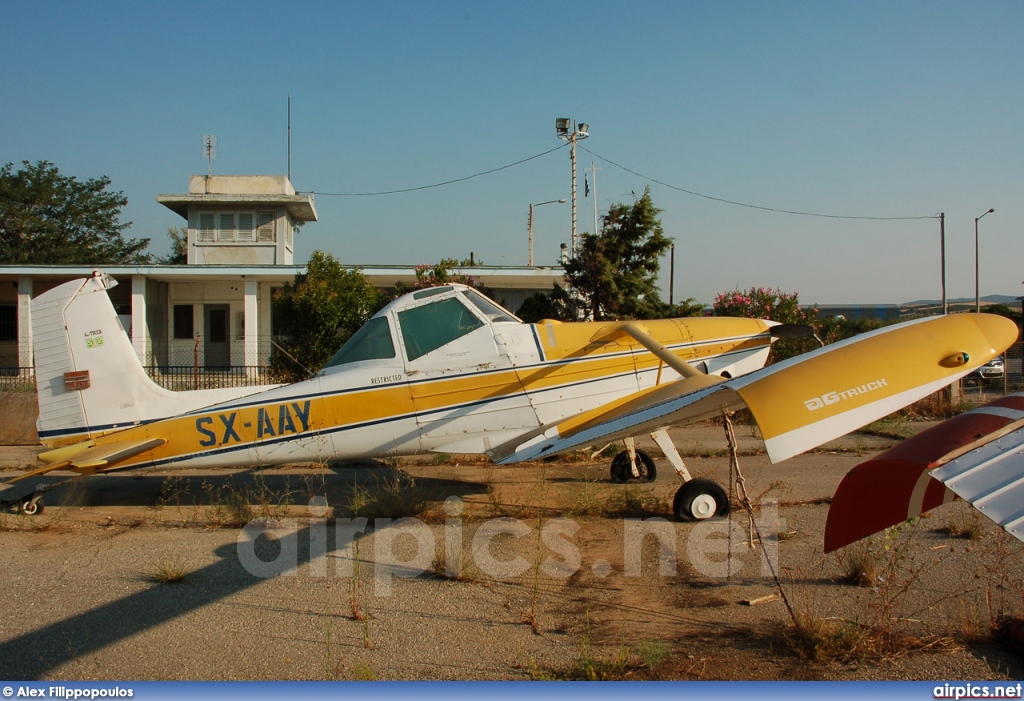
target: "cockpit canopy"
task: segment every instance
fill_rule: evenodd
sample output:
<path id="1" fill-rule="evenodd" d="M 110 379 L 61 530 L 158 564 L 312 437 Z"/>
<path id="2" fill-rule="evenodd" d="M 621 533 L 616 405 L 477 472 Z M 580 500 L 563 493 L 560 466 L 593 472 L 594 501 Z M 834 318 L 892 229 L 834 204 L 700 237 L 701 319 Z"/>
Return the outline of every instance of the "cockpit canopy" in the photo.
<path id="1" fill-rule="evenodd" d="M 397 346 L 404 347 L 405 361 L 410 362 L 441 348 L 486 325 L 523 322 L 474 289 L 461 285 L 450 285 L 420 290 L 400 297 L 381 310 L 351 337 L 323 368 L 320 374 L 327 374 L 344 365 L 362 361 L 395 359 L 398 355 Z"/>

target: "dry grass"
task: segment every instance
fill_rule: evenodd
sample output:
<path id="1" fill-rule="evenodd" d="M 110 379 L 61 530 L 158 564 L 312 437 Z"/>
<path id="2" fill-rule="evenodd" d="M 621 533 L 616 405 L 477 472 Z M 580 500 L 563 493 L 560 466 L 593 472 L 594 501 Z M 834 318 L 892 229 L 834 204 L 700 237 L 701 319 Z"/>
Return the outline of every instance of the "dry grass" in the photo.
<path id="1" fill-rule="evenodd" d="M 960 648 L 953 637 L 932 635 L 915 636 L 882 626 L 866 626 L 843 620 L 816 617 L 804 612 L 796 612 L 795 622 L 785 628 L 780 637 L 782 647 L 803 659 L 815 662 L 861 663 L 867 661 L 889 660 L 915 652 L 936 651 L 950 651 Z"/>
<path id="2" fill-rule="evenodd" d="M 357 485 L 352 493 L 346 510 L 351 517 L 364 517 L 368 519 L 413 517 L 425 515 L 431 507 L 443 501 L 446 496 L 441 488 L 424 487 L 413 478 L 404 473 L 396 472 L 394 475 L 375 480 L 366 486 Z"/>
<path id="3" fill-rule="evenodd" d="M 146 574 L 146 579 L 154 583 L 161 584 L 167 584 L 180 583 L 184 582 L 193 570 L 190 564 L 185 560 L 176 555 L 162 557 Z"/>
<path id="4" fill-rule="evenodd" d="M 945 527 L 942 527 L 936 530 L 946 534 L 950 537 L 975 541 L 980 539 L 984 532 L 984 524 L 980 515 L 973 509 L 969 511 L 960 510 L 950 516 Z"/>

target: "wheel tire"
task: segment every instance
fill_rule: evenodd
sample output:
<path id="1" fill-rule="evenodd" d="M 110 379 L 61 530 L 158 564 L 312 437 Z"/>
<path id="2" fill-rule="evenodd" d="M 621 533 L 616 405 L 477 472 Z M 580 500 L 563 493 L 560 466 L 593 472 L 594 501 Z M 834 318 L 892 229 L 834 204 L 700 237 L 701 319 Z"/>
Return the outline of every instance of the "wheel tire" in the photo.
<path id="1" fill-rule="evenodd" d="M 24 500 L 21 504 L 20 509 L 23 514 L 29 516 L 34 516 L 42 514 L 44 510 L 44 505 L 41 497 L 35 497 L 33 498 Z"/>
<path id="2" fill-rule="evenodd" d="M 646 453 L 637 449 L 636 453 L 638 469 L 640 473 L 640 478 L 633 478 L 628 451 L 623 451 L 616 455 L 611 464 L 610 473 L 612 481 L 616 483 L 625 483 L 630 481 L 653 482 L 657 474 L 654 460 Z"/>
<path id="3" fill-rule="evenodd" d="M 673 509 L 675 517 L 680 520 L 703 520 L 728 515 L 730 508 L 728 498 L 724 488 L 715 481 L 707 479 L 693 479 L 681 486 L 674 498 Z"/>

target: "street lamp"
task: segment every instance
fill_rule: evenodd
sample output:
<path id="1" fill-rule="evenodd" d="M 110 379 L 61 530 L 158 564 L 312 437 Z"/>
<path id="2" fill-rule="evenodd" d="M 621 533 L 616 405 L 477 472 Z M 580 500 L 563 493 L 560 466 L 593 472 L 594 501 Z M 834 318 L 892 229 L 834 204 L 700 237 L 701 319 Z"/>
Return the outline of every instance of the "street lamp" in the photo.
<path id="1" fill-rule="evenodd" d="M 563 198 L 556 200 L 548 201 L 540 203 L 531 203 L 529 207 L 528 223 L 529 241 L 529 252 L 528 265 L 532 267 L 534 263 L 533 244 L 533 213 L 534 207 L 538 207 L 543 205 L 555 203 L 564 203 L 567 201 Z"/>
<path id="2" fill-rule="evenodd" d="M 558 138 L 569 141 L 571 145 L 570 154 L 572 169 L 572 217 L 571 240 L 571 255 L 574 259 L 577 248 L 577 237 L 576 232 L 577 226 L 576 203 L 577 199 L 576 194 L 576 141 L 588 138 L 589 134 L 589 125 L 581 122 L 577 125 L 575 121 L 568 118 L 556 118 L 556 131 Z"/>
<path id="3" fill-rule="evenodd" d="M 994 208 L 990 208 L 990 209 L 978 217 L 975 218 L 975 243 L 976 265 L 976 312 L 980 312 L 979 279 L 979 251 L 978 224 L 979 220 L 988 214 L 994 212 Z"/>

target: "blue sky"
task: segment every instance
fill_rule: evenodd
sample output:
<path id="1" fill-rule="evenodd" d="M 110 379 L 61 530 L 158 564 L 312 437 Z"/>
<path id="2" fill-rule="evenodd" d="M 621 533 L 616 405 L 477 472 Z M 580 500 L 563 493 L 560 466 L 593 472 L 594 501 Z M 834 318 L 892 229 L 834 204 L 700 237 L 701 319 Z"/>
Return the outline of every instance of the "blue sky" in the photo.
<path id="1" fill-rule="evenodd" d="M 189 174 L 205 173 L 201 134 L 218 135 L 214 174 L 286 173 L 287 167 L 287 98 L 292 100 L 292 181 L 300 192 L 364 193 L 417 187 L 487 171 L 558 147 L 553 119 L 564 116 L 591 124 L 591 138 L 579 143 L 578 231 L 594 229 L 593 198 L 583 199 L 583 169 L 597 163 L 597 207 L 630 201 L 648 185 L 676 248 L 675 295 L 710 302 L 718 292 L 764 285 L 799 293 L 802 302 L 899 302 L 941 295 L 938 219 L 874 220 L 796 216 L 722 203 L 683 191 L 770 208 L 862 217 L 929 217 L 946 212 L 948 296 L 974 295 L 974 217 L 995 208 L 981 223 L 981 294 L 1024 295 L 1022 99 L 1024 3 L 1016 2 L 497 2 L 25 2 L 5 0 L 0 82 L 0 163 L 45 160 L 80 178 L 107 175 L 127 195 L 130 235 L 151 238 L 154 253 L 167 252 L 166 229 L 184 222 L 154 200 L 158 194 L 186 193 Z M 351 264 L 417 264 L 474 254 L 489 265 L 526 264 L 528 204 L 571 196 L 567 148 L 508 169 L 444 187 L 386 196 L 314 196 L 320 219 L 297 235 L 297 260 L 320 248 Z M 535 211 L 535 261 L 552 264 L 570 231 L 570 205 L 551 204 Z"/>

